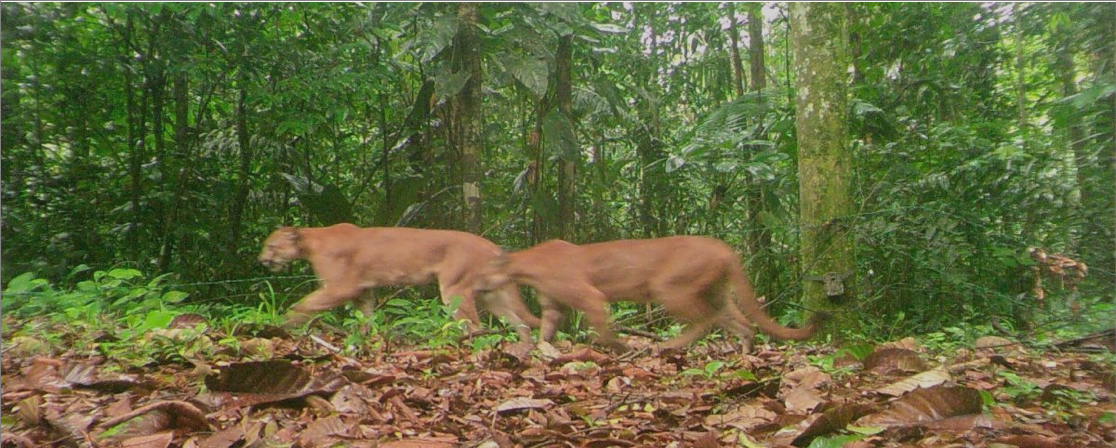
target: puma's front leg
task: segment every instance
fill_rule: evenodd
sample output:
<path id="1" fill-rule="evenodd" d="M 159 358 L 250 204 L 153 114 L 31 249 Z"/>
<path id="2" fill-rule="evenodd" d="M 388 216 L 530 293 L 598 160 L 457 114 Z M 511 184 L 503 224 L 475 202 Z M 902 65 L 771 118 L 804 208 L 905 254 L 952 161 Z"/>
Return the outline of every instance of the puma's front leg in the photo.
<path id="1" fill-rule="evenodd" d="M 540 342 L 551 342 L 556 333 L 558 327 L 561 323 L 563 316 L 562 306 L 557 302 L 545 294 L 539 293 L 537 298 L 542 309 L 541 313 L 539 339 Z"/>
<path id="2" fill-rule="evenodd" d="M 307 295 L 289 310 L 285 319 L 285 326 L 294 327 L 301 325 L 310 319 L 312 313 L 329 310 L 357 297 L 363 289 L 355 286 L 340 286 L 332 284 L 327 284 Z"/>

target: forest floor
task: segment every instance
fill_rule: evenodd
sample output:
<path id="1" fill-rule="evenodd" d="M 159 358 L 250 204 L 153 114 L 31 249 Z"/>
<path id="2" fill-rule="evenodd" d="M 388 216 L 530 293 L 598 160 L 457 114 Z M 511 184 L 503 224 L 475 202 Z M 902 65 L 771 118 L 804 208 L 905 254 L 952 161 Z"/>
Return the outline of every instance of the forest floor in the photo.
<path id="1" fill-rule="evenodd" d="M 63 325 L 3 316 L 5 331 L 2 353 L 2 447 L 56 446 L 157 448 L 188 447 L 341 446 L 407 448 L 477 447 L 800 447 L 1111 447 L 1116 440 L 1113 409 L 1114 383 L 1113 333 L 1040 349 L 996 337 L 983 337 L 972 343 L 921 345 L 913 339 L 839 350 L 823 345 L 759 345 L 754 354 L 741 355 L 728 343 L 711 338 L 682 353 L 642 353 L 627 360 L 568 342 L 540 348 L 504 341 L 486 349 L 382 346 L 361 356 L 341 347 L 342 335 L 318 330 L 301 336 L 263 327 L 236 336 L 194 325 L 204 318 L 177 318 L 171 327 L 122 340 L 118 334 L 69 334 Z M 13 336 L 32 325 L 55 337 Z M 142 365 L 116 359 L 147 352 Z M 630 337 L 631 345 L 649 347 L 647 339 Z"/>

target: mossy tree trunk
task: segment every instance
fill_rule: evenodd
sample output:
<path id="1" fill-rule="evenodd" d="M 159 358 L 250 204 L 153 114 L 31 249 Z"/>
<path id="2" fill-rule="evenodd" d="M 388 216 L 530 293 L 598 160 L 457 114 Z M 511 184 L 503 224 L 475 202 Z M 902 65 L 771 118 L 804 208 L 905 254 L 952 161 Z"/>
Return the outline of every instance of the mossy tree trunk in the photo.
<path id="1" fill-rule="evenodd" d="M 574 232 L 576 185 L 576 174 L 577 160 L 580 156 L 580 148 L 569 148 L 558 162 L 558 228 L 557 237 L 570 241 L 575 241 Z M 575 128 L 574 117 L 572 105 L 572 44 L 573 38 L 572 34 L 560 37 L 556 57 L 556 65 L 557 77 L 555 91 L 555 98 L 559 111 L 568 122 L 572 132 Z"/>
<path id="2" fill-rule="evenodd" d="M 854 243 L 851 226 L 852 204 L 850 193 L 852 160 L 847 135 L 847 26 L 844 6 L 836 3 L 791 3 L 792 44 L 794 49 L 794 66 L 799 157 L 801 257 L 800 267 L 806 278 L 803 304 L 810 311 L 833 310 L 850 303 L 855 276 Z M 828 273 L 845 276 L 845 294 L 835 297 L 828 296 L 823 283 L 810 279 L 820 277 Z M 848 329 L 856 325 L 852 313 L 835 313 L 836 320 L 828 328 Z"/>
<path id="3" fill-rule="evenodd" d="M 478 18 L 477 3 L 463 3 L 457 5 L 458 32 L 457 37 L 457 52 L 458 70 L 469 72 L 469 79 L 456 98 L 454 111 L 459 133 L 460 155 L 465 228 L 472 233 L 481 233 L 481 197 L 479 185 L 481 132 L 482 128 L 480 109 L 481 77 L 481 58 L 480 39 L 477 28 Z"/>

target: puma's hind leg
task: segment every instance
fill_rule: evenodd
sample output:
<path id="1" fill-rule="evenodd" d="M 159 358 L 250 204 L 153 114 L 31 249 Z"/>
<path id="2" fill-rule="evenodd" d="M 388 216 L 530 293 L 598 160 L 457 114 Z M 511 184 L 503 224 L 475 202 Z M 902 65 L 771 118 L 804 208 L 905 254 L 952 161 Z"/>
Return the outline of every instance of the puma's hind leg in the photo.
<path id="1" fill-rule="evenodd" d="M 439 284 L 441 300 L 446 305 L 451 305 L 456 297 L 461 299 L 454 314 L 455 319 L 462 320 L 466 320 L 470 331 L 479 331 L 480 321 L 475 302 L 474 293 L 471 287 L 467 287 L 461 284 L 448 284 L 440 282 Z"/>
<path id="2" fill-rule="evenodd" d="M 721 327 L 735 334 L 741 339 L 742 353 L 751 353 L 754 347 L 755 332 L 750 323 L 739 309 L 734 304 L 726 304 L 725 308 L 718 323 Z"/>
<path id="3" fill-rule="evenodd" d="M 538 320 L 527 310 L 513 284 L 499 290 L 490 292 L 479 297 L 487 310 L 493 314 L 504 319 L 513 326 L 521 341 L 527 342 L 531 341 L 531 328 L 530 321 L 526 320 L 522 314 L 527 314 L 538 327 Z"/>
<path id="4" fill-rule="evenodd" d="M 546 295 L 559 300 L 569 307 L 581 311 L 591 328 L 597 332 L 597 341 L 617 353 L 625 353 L 629 351 L 629 347 L 620 340 L 609 328 L 610 318 L 607 296 L 602 292 L 589 284 L 573 282 L 546 292 L 540 291 L 540 296 Z M 557 325 L 555 316 L 561 316 L 544 308 L 542 337 L 552 337 Z M 552 318 L 555 322 L 549 322 Z"/>
<path id="5" fill-rule="evenodd" d="M 704 297 L 700 282 L 697 283 L 685 286 L 671 285 L 659 285 L 653 293 L 654 298 L 659 302 L 668 313 L 686 323 L 686 327 L 681 334 L 660 344 L 660 348 L 666 350 L 678 349 L 689 345 L 698 340 L 712 330 L 715 323 L 715 310 Z"/>

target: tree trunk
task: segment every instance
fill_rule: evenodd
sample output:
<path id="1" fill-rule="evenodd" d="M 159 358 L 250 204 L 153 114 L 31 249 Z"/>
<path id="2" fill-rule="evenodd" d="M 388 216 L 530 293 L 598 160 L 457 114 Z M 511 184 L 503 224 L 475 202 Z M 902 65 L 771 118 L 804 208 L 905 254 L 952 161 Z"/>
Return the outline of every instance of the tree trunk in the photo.
<path id="1" fill-rule="evenodd" d="M 644 238 L 663 236 L 665 226 L 662 217 L 667 215 L 663 198 L 668 194 L 669 185 L 666 178 L 665 167 L 662 161 L 663 155 L 659 148 L 660 124 L 658 114 L 658 70 L 659 64 L 657 60 L 658 35 L 654 20 L 653 14 L 647 14 L 640 10 L 647 8 L 646 4 L 636 4 L 634 12 L 647 21 L 647 30 L 650 40 L 649 70 L 645 84 L 648 98 L 643 98 L 640 102 L 640 128 L 636 130 L 636 147 L 641 169 L 639 189 L 639 216 Z M 638 16 L 635 22 L 639 23 Z"/>
<path id="2" fill-rule="evenodd" d="M 748 21 L 749 29 L 749 50 L 751 81 L 750 87 L 754 91 L 760 91 L 766 87 L 763 29 L 762 3 L 760 4 L 750 4 Z"/>
<path id="3" fill-rule="evenodd" d="M 761 219 L 766 203 L 762 183 L 758 182 L 749 186 L 747 203 L 749 222 L 752 229 L 749 236 L 749 248 L 754 256 L 751 265 L 752 280 L 757 296 L 769 296 L 775 288 L 775 270 L 772 264 L 771 243 L 771 234 Z M 750 87 L 759 97 L 759 116 L 757 120 L 757 140 L 766 138 L 764 117 L 765 113 L 762 91 L 766 86 L 763 29 L 762 4 L 749 4 L 748 19 L 749 39 Z"/>
<path id="4" fill-rule="evenodd" d="M 134 261 L 139 261 L 141 253 L 139 245 L 139 233 L 142 221 L 141 208 L 141 201 L 143 192 L 142 162 L 144 158 L 144 146 L 143 141 L 145 137 L 143 112 L 146 108 L 146 94 L 140 94 L 144 97 L 139 107 L 136 103 L 136 84 L 132 70 L 130 56 L 125 56 L 124 67 L 124 83 L 129 146 L 129 175 L 130 179 L 132 216 L 126 239 Z M 129 55 L 133 53 L 130 49 L 134 35 L 133 19 L 130 14 L 126 20 L 125 29 L 124 54 Z"/>
<path id="5" fill-rule="evenodd" d="M 1027 145 L 1027 117 L 1026 102 L 1025 79 L 1024 75 L 1025 67 L 1025 63 L 1023 23 L 1021 4 L 1017 2 L 1012 4 L 1012 11 L 1014 19 L 1014 26 L 1016 58 L 1016 86 L 1016 101 L 1018 121 L 1018 129 L 1021 145 L 1021 149 L 1026 153 Z"/>
<path id="6" fill-rule="evenodd" d="M 533 128 L 527 135 L 527 149 L 532 158 L 528 163 L 526 178 L 533 204 L 531 208 L 531 226 L 530 230 L 531 242 L 536 244 L 548 239 L 544 221 L 538 205 L 542 202 L 539 195 L 543 194 L 541 188 L 545 171 L 545 162 L 542 149 L 543 122 L 549 107 L 546 97 L 539 97 L 535 105 L 534 114 Z"/>
<path id="7" fill-rule="evenodd" d="M 250 142 L 250 136 L 247 123 L 247 111 L 246 102 L 247 78 L 243 73 L 242 69 L 238 88 L 239 92 L 236 109 L 236 121 L 235 125 L 238 139 L 239 155 L 239 167 L 235 194 L 230 215 L 230 236 L 226 250 L 226 255 L 235 258 L 236 251 L 240 244 L 241 237 L 243 216 L 250 190 L 250 168 L 252 157 Z"/>
<path id="8" fill-rule="evenodd" d="M 477 30 L 477 3 L 458 3 L 457 8 L 458 31 L 456 51 L 460 69 L 469 74 L 469 78 L 462 90 L 456 95 L 454 121 L 458 128 L 461 159 L 460 163 L 465 227 L 468 231 L 479 234 L 481 230 L 481 194 L 479 186 L 480 166 L 480 148 L 482 135 L 481 110 L 481 44 Z"/>
<path id="9" fill-rule="evenodd" d="M 186 190 L 185 185 L 188 174 L 187 161 L 189 154 L 188 129 L 189 99 L 188 95 L 189 83 L 188 75 L 184 71 L 175 75 L 172 88 L 174 101 L 174 136 L 175 148 L 174 155 L 165 162 L 169 167 L 168 171 L 172 174 L 170 179 L 165 180 L 170 183 L 170 191 L 174 199 L 173 206 L 168 209 L 168 218 L 164 223 L 164 238 L 160 261 L 160 267 L 163 272 L 169 271 L 173 258 L 178 239 L 175 235 L 173 227 L 182 224 L 180 220 L 184 214 L 182 209 L 188 205 L 182 195 Z"/>
<path id="10" fill-rule="evenodd" d="M 791 3 L 791 15 L 796 91 L 796 122 L 799 149 L 801 268 L 806 280 L 804 287 L 804 303 L 809 311 L 835 309 L 837 301 L 847 302 L 853 295 L 852 287 L 855 283 L 854 240 L 850 229 L 852 206 L 849 185 L 851 178 L 851 155 L 848 145 L 847 118 L 847 30 L 843 6 L 835 3 Z M 828 273 L 844 276 L 845 293 L 841 296 L 830 298 L 820 281 L 812 281 Z M 851 313 L 837 313 L 837 321 L 828 328 L 856 329 L 856 320 Z"/>
<path id="11" fill-rule="evenodd" d="M 852 78 L 851 82 L 854 86 L 860 84 L 863 80 L 863 73 L 860 64 L 863 51 L 860 30 L 860 18 L 859 11 L 860 5 L 849 3 L 845 3 L 848 19 L 850 32 L 849 37 L 849 46 L 850 58 L 852 69 Z"/>
<path id="12" fill-rule="evenodd" d="M 734 90 L 738 98 L 744 94 L 744 79 L 743 68 L 739 48 L 739 34 L 735 12 L 735 2 L 728 2 L 729 28 L 729 32 L 731 44 L 731 55 L 733 71 Z"/>
<path id="13" fill-rule="evenodd" d="M 580 148 L 573 148 L 572 158 L 564 156 L 560 158 L 558 165 L 558 237 L 567 240 L 573 240 L 574 236 L 576 168 L 579 156 Z M 572 130 L 576 129 L 572 107 L 572 35 L 560 37 L 556 57 L 556 64 L 557 78 L 555 89 L 555 98 L 559 111 L 568 122 Z"/>

